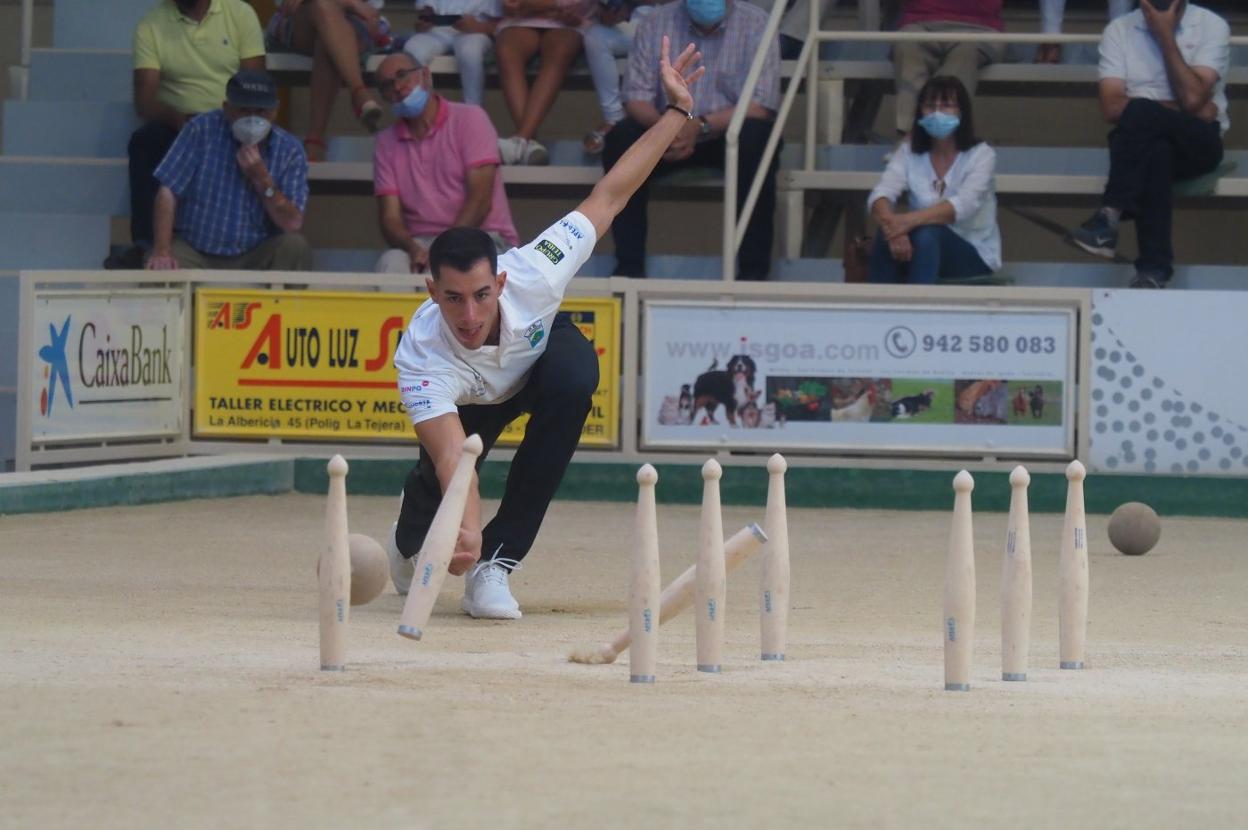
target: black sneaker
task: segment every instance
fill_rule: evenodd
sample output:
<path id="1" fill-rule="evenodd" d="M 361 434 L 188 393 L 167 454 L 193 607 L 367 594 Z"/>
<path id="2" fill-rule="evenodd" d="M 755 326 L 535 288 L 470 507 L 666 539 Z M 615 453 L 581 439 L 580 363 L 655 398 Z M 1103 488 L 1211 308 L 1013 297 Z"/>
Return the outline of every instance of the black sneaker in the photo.
<path id="1" fill-rule="evenodd" d="M 143 270 L 147 252 L 145 248 L 139 245 L 132 245 L 125 248 L 118 248 L 111 250 L 103 263 L 103 268 L 107 270 Z"/>
<path id="2" fill-rule="evenodd" d="M 1099 209 L 1092 217 L 1077 228 L 1071 231 L 1069 235 L 1069 241 L 1089 254 L 1108 259 L 1114 259 L 1118 238 L 1118 230 L 1110 225 L 1107 216 Z"/>
<path id="3" fill-rule="evenodd" d="M 1128 287 L 1135 289 L 1163 289 L 1169 281 L 1169 277 L 1161 272 L 1140 270 L 1135 275 Z"/>

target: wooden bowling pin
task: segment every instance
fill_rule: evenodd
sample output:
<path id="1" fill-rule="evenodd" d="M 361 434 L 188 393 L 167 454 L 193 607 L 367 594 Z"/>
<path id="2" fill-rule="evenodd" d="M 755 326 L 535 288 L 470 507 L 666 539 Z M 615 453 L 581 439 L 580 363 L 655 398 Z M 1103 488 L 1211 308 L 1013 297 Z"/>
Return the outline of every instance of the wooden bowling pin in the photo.
<path id="1" fill-rule="evenodd" d="M 760 599 L 761 657 L 763 661 L 783 661 L 785 657 L 790 581 L 789 549 L 784 477 L 788 464 L 780 454 L 774 454 L 767 462 L 769 480 L 765 519 L 765 531 L 769 540 L 762 552 Z"/>
<path id="2" fill-rule="evenodd" d="M 726 590 L 726 570 L 719 484 L 723 469 L 714 459 L 709 459 L 702 468 L 704 487 L 701 517 L 698 559 L 696 563 L 695 587 L 696 635 L 697 668 L 699 672 L 720 673 L 724 638 L 724 606 Z"/>
<path id="3" fill-rule="evenodd" d="M 345 667 L 346 628 L 349 618 L 351 575 L 345 481 L 349 467 L 341 455 L 333 455 L 327 466 L 329 481 L 326 509 L 326 545 L 322 550 L 318 565 L 320 641 L 321 671 L 343 671 Z"/>
<path id="4" fill-rule="evenodd" d="M 420 640 L 448 571 L 448 567 L 456 545 L 476 462 L 483 449 L 482 438 L 475 434 L 466 438 L 462 446 L 462 453 L 416 558 L 414 577 L 403 607 L 398 633 L 405 638 Z"/>
<path id="5" fill-rule="evenodd" d="M 636 476 L 639 487 L 635 524 L 635 532 L 629 600 L 629 637 L 632 645 L 630 653 L 630 683 L 655 683 L 661 588 L 655 485 L 658 479 L 657 470 L 647 463 L 641 467 Z"/>
<path id="6" fill-rule="evenodd" d="M 1027 489 L 1031 478 L 1023 466 L 1016 466 L 1010 476 L 1011 495 L 1002 574 L 1001 597 L 1002 681 L 1025 681 L 1028 663 L 1032 598 L 1032 573 Z"/>
<path id="7" fill-rule="evenodd" d="M 1085 467 L 1077 460 L 1073 460 L 1066 469 L 1068 484 L 1066 508 L 1059 559 L 1059 617 L 1060 669 L 1084 669 L 1088 607 L 1089 583 L 1086 524 L 1083 483 L 1086 473 Z"/>
<path id="8" fill-rule="evenodd" d="M 662 591 L 660 600 L 659 623 L 664 624 L 685 611 L 694 603 L 694 585 L 697 565 L 696 561 Z M 767 539 L 761 527 L 753 522 L 726 540 L 724 544 L 726 572 L 730 574 L 760 549 Z M 622 652 L 628 649 L 631 643 L 631 626 L 626 626 L 619 631 L 612 641 L 599 645 L 575 647 L 569 655 L 569 662 L 588 664 L 601 664 L 614 662 Z"/>
<path id="9" fill-rule="evenodd" d="M 969 691 L 975 617 L 975 573 L 971 495 L 974 485 L 973 477 L 963 469 L 954 478 L 955 501 L 945 570 L 943 635 L 945 664 L 945 690 L 950 691 Z"/>

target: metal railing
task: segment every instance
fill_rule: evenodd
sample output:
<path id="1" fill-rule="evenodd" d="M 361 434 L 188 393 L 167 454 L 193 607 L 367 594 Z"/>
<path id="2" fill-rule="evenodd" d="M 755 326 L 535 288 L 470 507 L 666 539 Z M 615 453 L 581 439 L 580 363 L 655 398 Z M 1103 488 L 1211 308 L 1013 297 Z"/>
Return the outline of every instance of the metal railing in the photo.
<path id="1" fill-rule="evenodd" d="M 761 159 L 754 172 L 745 201 L 739 214 L 735 206 L 740 185 L 738 171 L 740 133 L 770 44 L 778 31 L 780 2 L 773 8 L 758 51 L 755 56 L 726 133 L 724 210 L 722 256 L 723 281 L 735 281 L 736 257 L 795 98 L 801 76 L 805 71 L 807 99 L 803 167 L 807 172 L 814 171 L 816 150 L 816 86 L 818 82 L 818 45 L 827 42 L 902 43 L 948 42 L 1012 44 L 1080 44 L 1101 42 L 1101 34 L 1057 34 L 1047 33 L 850 31 L 818 30 L 818 4 L 811 2 L 810 33 L 796 62 L 797 68 L 783 98 Z M 1248 46 L 1248 36 L 1238 36 L 1230 38 L 1231 46 Z"/>
<path id="2" fill-rule="evenodd" d="M 28 97 L 32 47 L 33 49 L 33 32 L 34 0 L 22 0 L 20 27 L 20 44 L 19 65 L 15 74 L 16 84 L 16 97 L 24 102 Z"/>

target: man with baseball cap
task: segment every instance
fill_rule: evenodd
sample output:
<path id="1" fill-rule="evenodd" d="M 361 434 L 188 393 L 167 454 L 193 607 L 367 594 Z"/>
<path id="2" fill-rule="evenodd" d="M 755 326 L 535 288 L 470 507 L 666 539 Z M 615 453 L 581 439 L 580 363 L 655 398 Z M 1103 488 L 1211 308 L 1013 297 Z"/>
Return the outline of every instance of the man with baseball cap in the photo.
<path id="1" fill-rule="evenodd" d="M 301 143 L 286 131 L 271 124 L 278 105 L 277 87 L 266 71 L 241 70 L 228 81 L 223 108 L 194 117 L 181 132 L 154 175 L 160 184 L 156 200 L 153 249 L 146 266 L 150 270 L 186 268 L 301 271 L 311 269 L 311 251 L 300 231 L 308 195 L 307 160 Z"/>

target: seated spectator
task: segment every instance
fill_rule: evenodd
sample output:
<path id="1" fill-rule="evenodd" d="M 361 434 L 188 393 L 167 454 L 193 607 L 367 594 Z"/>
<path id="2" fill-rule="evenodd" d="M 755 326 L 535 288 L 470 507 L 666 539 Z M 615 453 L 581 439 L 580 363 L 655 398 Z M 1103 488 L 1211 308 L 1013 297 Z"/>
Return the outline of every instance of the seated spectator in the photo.
<path id="1" fill-rule="evenodd" d="M 973 43 L 953 42 L 896 43 L 893 49 L 896 98 L 896 131 L 900 136 L 910 127 L 919 91 L 930 78 L 940 74 L 956 77 L 973 97 L 976 88 L 979 68 L 1001 60 L 1004 53 L 1003 44 Z M 939 32 L 962 33 L 1003 31 L 1002 0 L 903 0 L 900 32 Z"/>
<path id="2" fill-rule="evenodd" d="M 1041 32 L 1048 34 L 1061 34 L 1066 0 L 1039 0 L 1041 20 Z M 1041 44 L 1036 48 L 1035 63 L 1057 64 L 1061 62 L 1062 54 L 1061 44 Z M 1129 13 L 1135 5 L 1135 0 L 1106 0 L 1107 14 L 1110 21 Z"/>
<path id="3" fill-rule="evenodd" d="M 909 137 L 894 152 L 879 184 L 868 197 L 868 208 L 879 226 L 871 255 L 868 280 L 872 282 L 934 283 L 941 278 L 963 278 L 990 274 L 1001 266 L 1001 245 L 994 188 L 995 152 L 975 136 L 970 95 L 959 80 L 950 76 L 937 76 L 924 85 L 909 128 Z M 895 209 L 902 194 L 907 194 L 908 211 L 898 213 Z"/>
<path id="4" fill-rule="evenodd" d="M 382 235 L 392 247 L 376 263 L 377 272 L 422 273 L 429 271 L 429 247 L 436 236 L 451 227 L 476 227 L 487 232 L 500 253 L 519 244 L 498 170 L 498 136 L 485 111 L 475 105 L 452 102 L 433 92 L 430 72 L 405 52 L 387 57 L 376 71 L 378 90 L 391 105 L 397 122 L 377 136 L 374 151 L 374 180 Z"/>
<path id="5" fill-rule="evenodd" d="M 307 163 L 302 146 L 291 134 L 271 124 L 278 106 L 277 87 L 266 71 L 242 70 L 228 82 L 223 108 L 193 118 L 179 135 L 155 174 L 161 185 L 156 200 L 154 248 L 146 266 L 150 270 L 168 270 L 181 268 L 300 271 L 311 269 L 311 250 L 299 232 L 308 195 Z"/>
<path id="6" fill-rule="evenodd" d="M 659 7 L 639 23 L 630 53 L 623 90 L 627 117 L 607 134 L 603 156 L 603 168 L 609 171 L 669 106 L 657 69 L 661 40 L 667 34 L 673 43 L 695 43 L 699 49 L 707 73 L 692 86 L 696 109 L 651 176 L 689 167 L 725 168 L 725 134 L 766 25 L 767 14 L 753 4 L 739 0 L 679 0 Z M 765 61 L 740 134 L 737 209 L 741 209 L 762 156 L 780 102 L 778 45 L 774 40 L 768 47 Z M 773 241 L 777 153 L 769 167 L 738 255 L 738 276 L 744 280 L 764 280 L 769 270 Z M 617 261 L 615 274 L 644 278 L 649 179 L 634 194 L 612 225 Z"/>
<path id="7" fill-rule="evenodd" d="M 105 268 L 140 268 L 153 243 L 153 209 L 159 184 L 152 175 L 183 127 L 193 116 L 219 108 L 228 80 L 240 69 L 263 70 L 265 58 L 262 30 L 254 10 L 241 0 L 164 0 L 144 16 L 134 32 L 134 107 L 139 118 L 145 122 L 131 137 L 128 146 L 132 247 L 105 260 Z"/>
<path id="8" fill-rule="evenodd" d="M 498 20 L 502 16 L 500 0 L 418 0 L 415 34 L 407 39 L 403 49 L 422 66 L 427 66 L 434 58 L 453 50 L 461 79 L 463 102 L 482 106 L 485 70 L 484 65 L 485 57 L 492 47 L 492 39 Z"/>
<path id="9" fill-rule="evenodd" d="M 353 113 L 369 133 L 377 131 L 382 113 L 380 105 L 365 86 L 361 65 L 373 51 L 388 44 L 390 35 L 382 29 L 379 11 L 365 0 L 283 0 L 266 29 L 267 44 L 271 51 L 292 51 L 313 57 L 309 94 L 309 128 L 303 144 L 310 161 L 323 161 L 326 153 L 325 135 L 337 90 L 345 83 L 350 91 Z"/>
<path id="10" fill-rule="evenodd" d="M 1113 127 L 1108 136 L 1110 167 L 1101 207 L 1087 222 L 1072 231 L 1071 240 L 1080 248 L 1099 257 L 1114 258 L 1121 218 L 1135 218 L 1138 249 L 1132 288 L 1163 288 L 1173 274 L 1172 226 L 1172 189 L 1174 181 L 1200 176 L 1215 170 L 1223 159 L 1222 135 L 1229 126 L 1224 82 L 1229 68 L 1230 34 L 1228 23 L 1218 15 L 1184 0 L 1141 0 L 1141 8 L 1108 24 L 1100 43 L 1099 98 L 1103 116 Z"/>
<path id="11" fill-rule="evenodd" d="M 779 39 L 780 57 L 782 61 L 795 60 L 799 57 L 809 30 L 810 0 L 782 0 L 786 7 L 782 15 L 779 28 Z M 840 27 L 829 25 L 828 13 L 837 5 L 838 0 L 818 0 L 820 28 L 833 29 Z M 770 14 L 776 0 L 751 0 Z"/>
<path id="12" fill-rule="evenodd" d="M 639 4 L 629 0 L 600 0 L 592 23 L 584 35 L 584 48 L 586 60 L 599 102 L 603 121 L 587 134 L 583 141 L 584 153 L 593 156 L 601 155 L 606 135 L 616 123 L 622 121 L 625 115 L 620 90 L 620 75 L 616 60 L 627 56 L 637 23 L 654 8 L 643 0 Z"/>
<path id="13" fill-rule="evenodd" d="M 558 95 L 570 66 L 582 49 L 582 34 L 589 26 L 588 16 L 592 0 L 503 0 L 503 18 L 498 25 L 495 40 L 496 55 L 503 95 L 515 127 L 514 135 L 500 141 L 499 149 L 503 164 L 545 165 L 549 163 L 549 152 L 536 138 L 536 134 Z M 540 55 L 538 74 L 530 88 L 526 66 L 535 55 Z"/>

